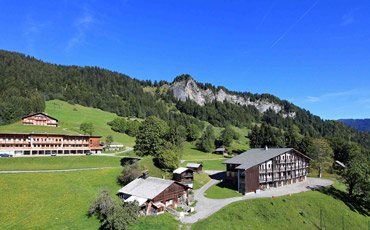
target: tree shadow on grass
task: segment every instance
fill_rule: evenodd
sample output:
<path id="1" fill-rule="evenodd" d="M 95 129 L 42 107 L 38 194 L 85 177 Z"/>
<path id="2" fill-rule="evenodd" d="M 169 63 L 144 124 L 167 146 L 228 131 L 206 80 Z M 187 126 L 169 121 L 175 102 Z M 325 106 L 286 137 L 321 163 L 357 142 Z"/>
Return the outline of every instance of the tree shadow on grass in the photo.
<path id="1" fill-rule="evenodd" d="M 370 216 L 370 207 L 366 207 L 359 199 L 353 198 L 353 200 L 351 202 L 348 198 L 348 193 L 335 188 L 332 186 L 328 186 L 330 187 L 326 187 L 319 189 L 318 190 L 318 191 L 324 194 L 331 196 L 336 199 L 338 199 L 345 203 L 352 211 L 356 211 L 361 214 L 365 216 Z"/>
<path id="2" fill-rule="evenodd" d="M 210 175 L 210 178 L 217 180 L 223 180 L 225 178 L 226 174 L 226 172 L 224 171 L 222 172 L 221 172 Z"/>

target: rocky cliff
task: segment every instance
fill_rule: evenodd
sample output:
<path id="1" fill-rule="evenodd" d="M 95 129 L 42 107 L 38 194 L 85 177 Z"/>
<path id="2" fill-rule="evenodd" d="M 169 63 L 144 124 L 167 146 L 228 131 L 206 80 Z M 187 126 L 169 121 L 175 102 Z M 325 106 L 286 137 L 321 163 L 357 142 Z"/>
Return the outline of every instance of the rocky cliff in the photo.
<path id="1" fill-rule="evenodd" d="M 268 101 L 260 99 L 255 101 L 251 101 L 251 99 L 236 95 L 228 94 L 222 89 L 220 89 L 215 92 L 209 89 L 204 90 L 204 89 L 199 88 L 197 84 L 194 79 L 190 78 L 190 79 L 178 81 L 173 82 L 170 87 L 173 92 L 175 97 L 182 101 L 186 101 L 188 98 L 193 101 L 200 105 L 204 105 L 206 102 L 210 102 L 214 100 L 221 101 L 219 102 L 227 101 L 234 104 L 247 105 L 245 106 L 251 105 L 256 107 L 259 111 L 263 113 L 269 110 L 273 110 L 276 114 L 282 111 L 282 106 Z M 295 113 L 290 113 L 288 114 L 283 114 L 283 117 L 295 117 Z"/>

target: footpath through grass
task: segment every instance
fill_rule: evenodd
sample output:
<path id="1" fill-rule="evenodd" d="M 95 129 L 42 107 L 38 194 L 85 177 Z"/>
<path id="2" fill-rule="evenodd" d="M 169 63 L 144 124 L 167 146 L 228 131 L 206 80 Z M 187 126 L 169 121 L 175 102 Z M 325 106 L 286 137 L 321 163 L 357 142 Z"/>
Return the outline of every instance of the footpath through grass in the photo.
<path id="1" fill-rule="evenodd" d="M 344 229 L 368 229 L 369 214 L 360 213 L 357 209 L 349 205 L 337 196 L 332 194 L 344 192 L 337 188 L 338 182 L 334 187 L 330 187 L 320 191 L 311 191 L 292 195 L 291 197 L 287 196 L 272 198 L 265 198 L 241 201 L 233 203 L 223 208 L 211 216 L 196 223 L 191 228 L 195 230 L 200 229 L 204 230 L 211 229 L 264 229 L 268 230 L 273 229 L 320 229 L 320 210 L 322 210 L 324 224 L 328 230 L 335 229 L 342 229 L 342 218 L 344 218 Z"/>
<path id="2" fill-rule="evenodd" d="M 0 202 L 1 206 L 0 213 L 0 229 L 99 229 L 100 223 L 95 217 L 89 218 L 86 215 L 91 202 L 96 199 L 98 194 L 97 189 L 103 187 L 109 188 L 113 196 L 121 186 L 116 183 L 117 177 L 120 173 L 122 169 L 118 168 L 110 169 L 70 172 L 38 173 L 6 174 L 0 175 Z"/>
<path id="3" fill-rule="evenodd" d="M 22 157 L 4 158 L 0 158 L 0 171 L 19 171 L 42 170 L 47 170 L 70 169 L 90 168 L 111 167 L 120 167 L 120 162 L 121 158 L 117 157 L 103 156 L 48 156 L 44 157 Z"/>

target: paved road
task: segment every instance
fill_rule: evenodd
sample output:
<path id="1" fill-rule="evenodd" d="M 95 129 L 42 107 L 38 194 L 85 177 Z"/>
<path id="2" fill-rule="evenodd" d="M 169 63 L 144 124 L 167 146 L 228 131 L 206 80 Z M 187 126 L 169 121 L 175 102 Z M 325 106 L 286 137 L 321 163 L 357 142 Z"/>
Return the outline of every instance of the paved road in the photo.
<path id="1" fill-rule="evenodd" d="M 112 153 L 107 153 L 95 154 L 93 155 L 106 156 L 121 157 L 131 157 L 129 156 L 116 156 L 116 155 L 126 152 L 131 151 L 135 148 L 129 147 L 125 147 L 127 148 L 123 151 Z"/>
<path id="2" fill-rule="evenodd" d="M 102 167 L 98 168 L 92 168 L 74 169 L 70 169 L 52 170 L 42 170 L 24 171 L 0 171 L 0 174 L 4 174 L 21 173 L 33 173 L 48 172 L 46 173 L 53 172 L 64 172 L 77 171 L 94 170 L 104 169 L 115 168 L 122 168 L 120 167 Z"/>
<path id="3" fill-rule="evenodd" d="M 242 197 L 238 197 L 223 199 L 211 199 L 204 197 L 204 192 L 213 185 L 219 182 L 219 178 L 217 179 L 212 179 L 205 185 L 201 188 L 195 191 L 195 200 L 198 200 L 195 210 L 197 213 L 191 216 L 185 216 L 180 222 L 187 223 L 194 223 L 200 219 L 206 218 L 219 210 L 223 207 L 231 203 L 238 201 L 250 199 L 267 197 L 278 196 L 282 196 L 290 194 L 298 193 L 304 191 L 312 190 L 314 188 L 318 188 L 324 186 L 328 186 L 334 183 L 333 181 L 324 179 L 314 178 L 309 178 L 305 181 L 282 187 L 276 188 L 272 188 L 268 190 L 255 194 L 247 194 Z M 216 175 L 216 177 L 220 175 Z"/>

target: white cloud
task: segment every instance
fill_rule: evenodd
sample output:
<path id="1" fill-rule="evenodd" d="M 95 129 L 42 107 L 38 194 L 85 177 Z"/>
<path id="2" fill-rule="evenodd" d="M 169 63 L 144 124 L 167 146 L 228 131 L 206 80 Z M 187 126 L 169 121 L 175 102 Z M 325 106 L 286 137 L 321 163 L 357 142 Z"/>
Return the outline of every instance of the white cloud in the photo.
<path id="1" fill-rule="evenodd" d="M 353 15 L 354 11 L 351 11 L 351 12 L 342 16 L 342 22 L 339 24 L 342 26 L 346 26 L 353 23 L 355 20 Z"/>
<path id="2" fill-rule="evenodd" d="M 306 100 L 309 102 L 313 102 L 311 103 L 316 102 L 320 101 L 320 98 L 319 97 L 307 96 L 306 95 Z"/>
<path id="3" fill-rule="evenodd" d="M 74 48 L 78 46 L 83 42 L 85 38 L 85 34 L 86 34 L 88 30 L 95 21 L 92 12 L 86 7 L 84 7 L 83 10 L 82 15 L 78 18 L 75 21 L 73 26 L 76 28 L 76 32 L 74 36 L 68 40 L 66 48 L 67 51 L 71 51 Z"/>

